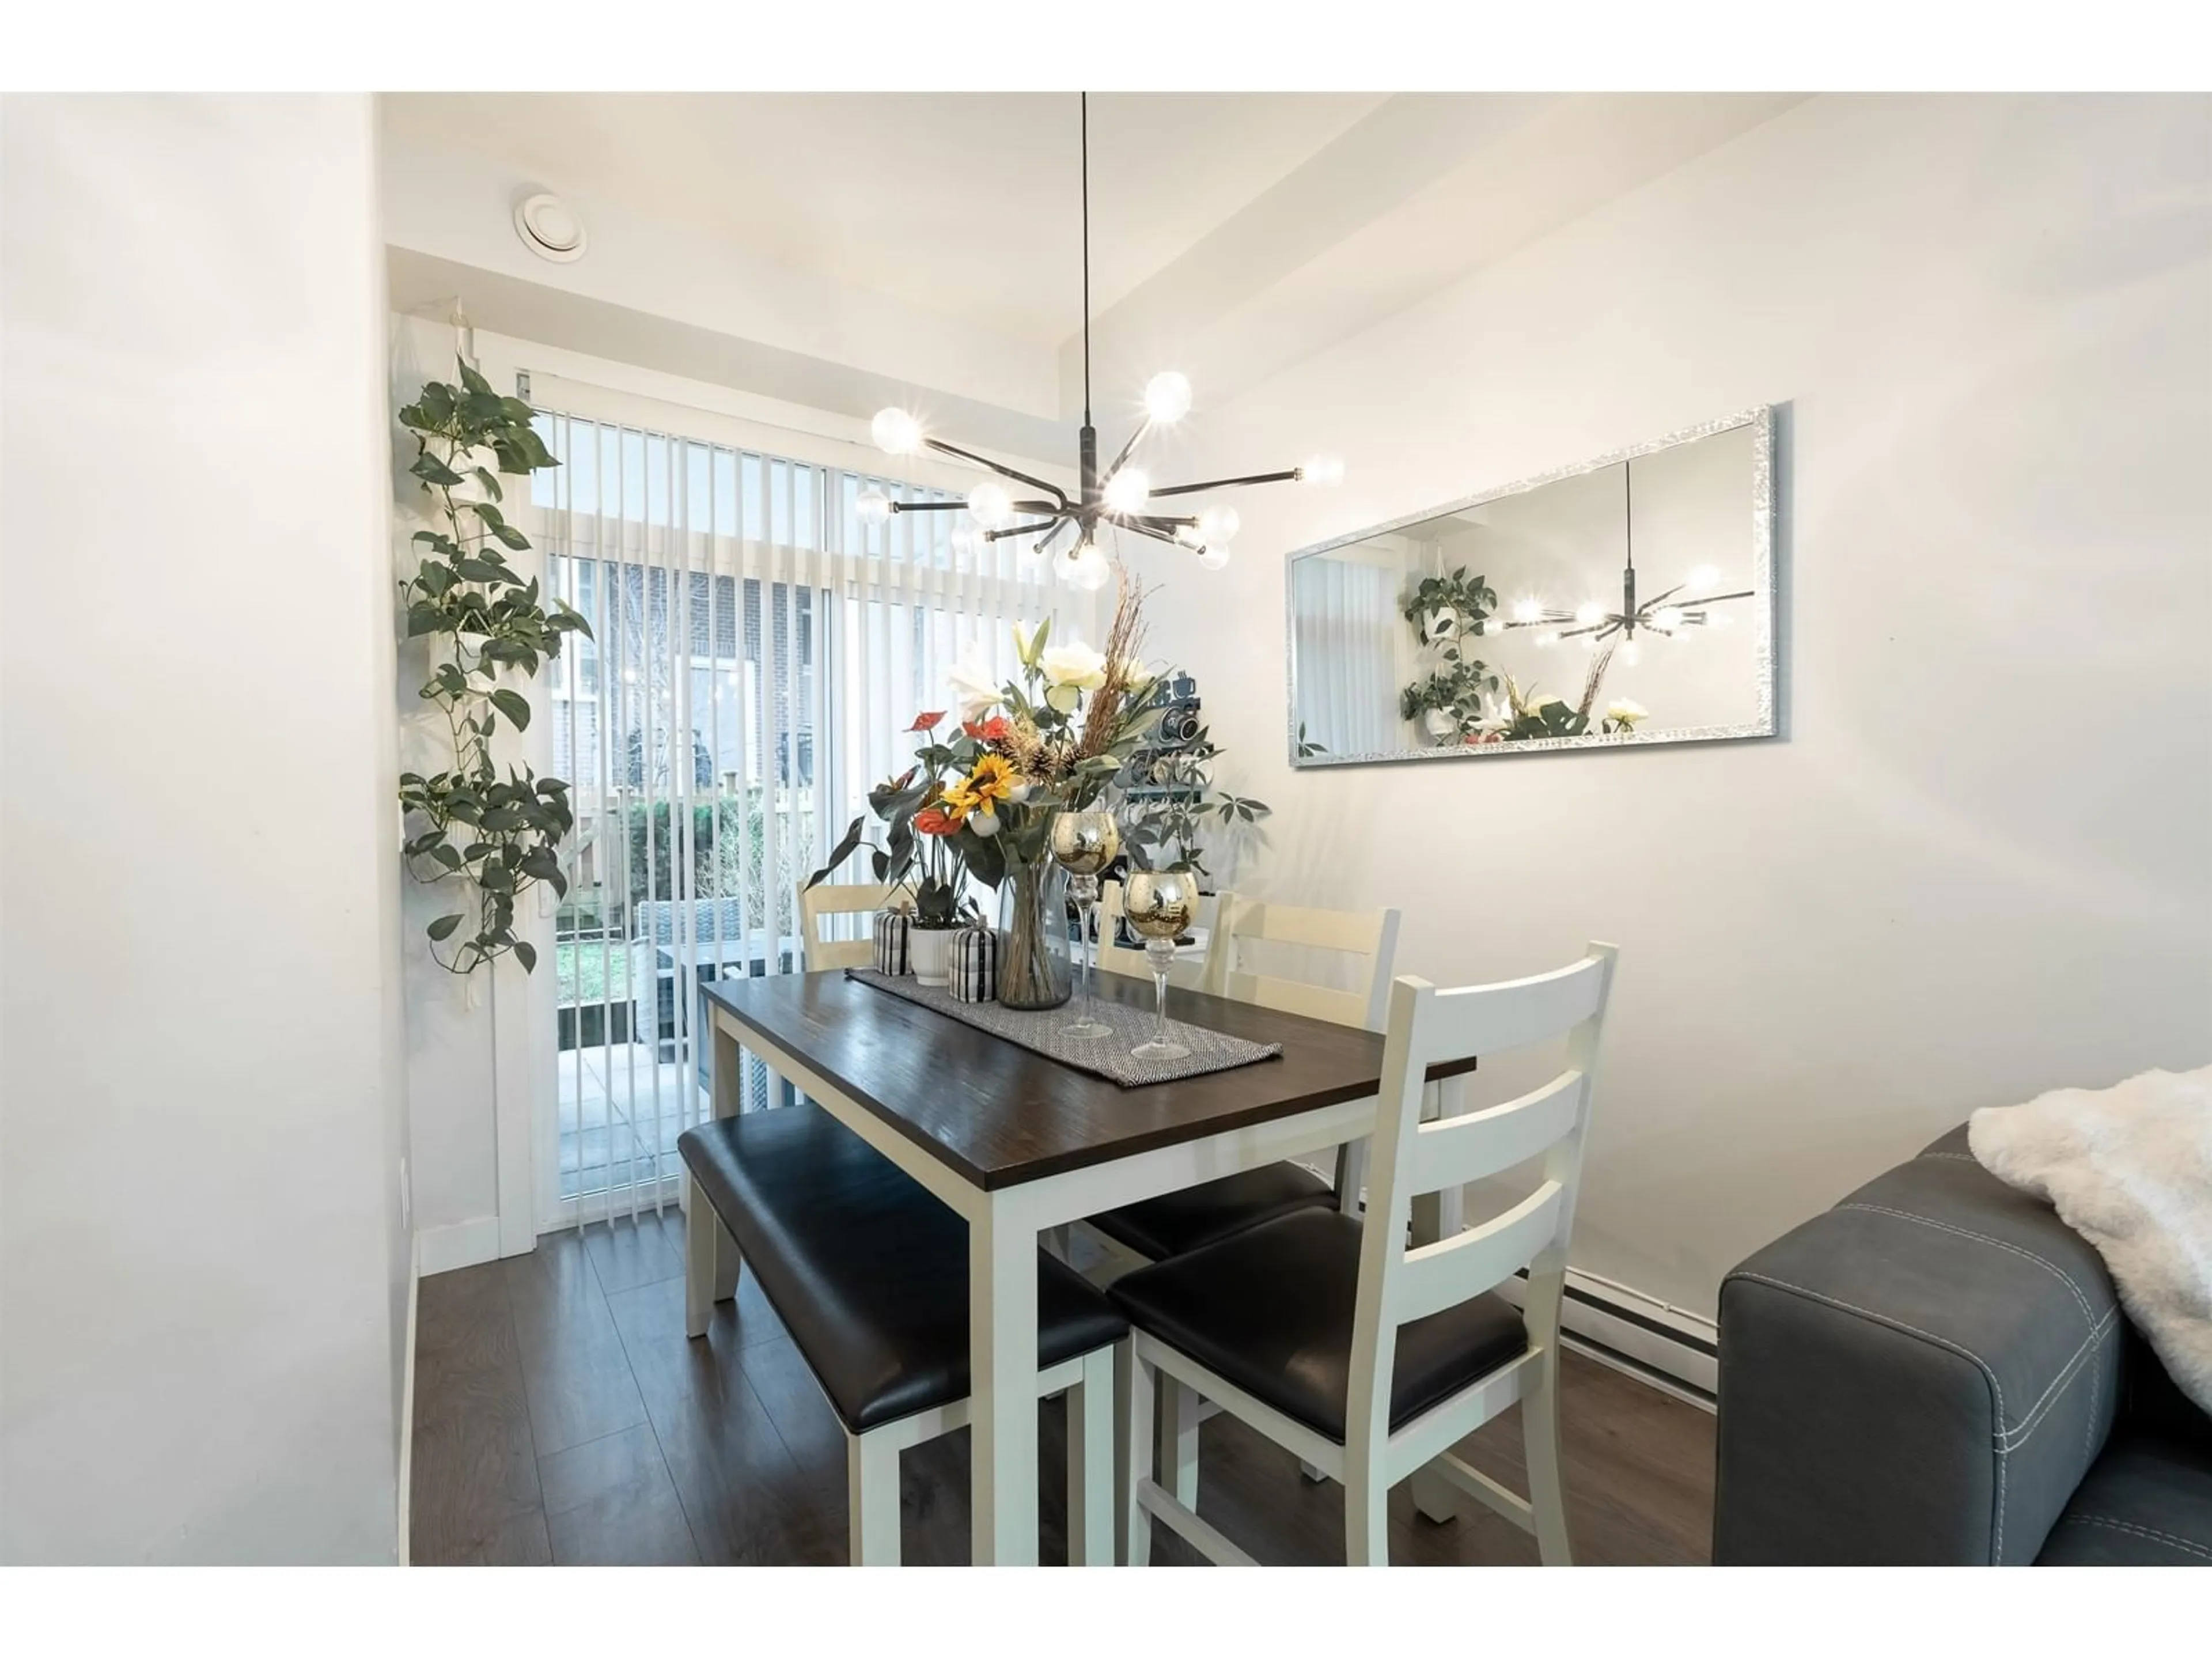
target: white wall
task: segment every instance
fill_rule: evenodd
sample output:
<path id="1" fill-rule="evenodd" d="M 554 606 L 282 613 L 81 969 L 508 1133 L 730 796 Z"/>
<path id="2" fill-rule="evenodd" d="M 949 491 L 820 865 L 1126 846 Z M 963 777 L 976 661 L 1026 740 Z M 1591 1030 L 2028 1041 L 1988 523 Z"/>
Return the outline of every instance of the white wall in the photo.
<path id="1" fill-rule="evenodd" d="M 15 1562 L 380 1562 L 394 1559 L 407 1260 L 397 1178 L 406 1135 L 398 1052 L 395 777 L 382 293 L 372 100 L 346 97 L 9 98 L 4 107 L 4 377 L 0 658 L 0 1557 Z"/>
<path id="2" fill-rule="evenodd" d="M 2203 489 L 2212 416 L 2212 103 L 2200 98 L 1821 98 L 1799 107 L 1228 405 L 1199 411 L 1210 441 L 1152 468 L 1156 477 L 1248 471 L 1336 447 L 1350 465 L 1343 489 L 1249 491 L 1235 562 L 1212 576 L 1177 563 L 1152 610 L 1154 647 L 1193 665 L 1236 785 L 1274 804 L 1273 849 L 1241 883 L 1326 903 L 1404 906 L 1401 968 L 1446 982 L 1514 975 L 1565 960 L 1593 935 L 1625 951 L 1575 1264 L 1705 1314 L 1734 1261 L 1983 1105 L 2212 1059 L 2212 751 L 2202 657 L 2212 591 Z M 1766 401 L 1788 404 L 1781 456 L 1785 738 L 1771 742 L 1292 774 L 1284 762 L 1283 555 L 1299 546 Z"/>

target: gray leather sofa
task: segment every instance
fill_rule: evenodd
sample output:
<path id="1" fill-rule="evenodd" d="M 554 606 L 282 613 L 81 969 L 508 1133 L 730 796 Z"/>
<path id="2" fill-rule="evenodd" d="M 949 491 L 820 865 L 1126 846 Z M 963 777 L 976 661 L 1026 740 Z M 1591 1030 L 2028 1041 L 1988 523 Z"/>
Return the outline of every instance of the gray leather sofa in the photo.
<path id="1" fill-rule="evenodd" d="M 2122 1311 L 2100 1255 L 2044 1204 L 2004 1186 L 1972 1158 L 1962 1127 L 1753 1255 L 1723 1282 L 1719 1316 L 1718 1457 L 1714 1551 L 1717 1564 L 2212 1565 L 2212 1421 L 2182 1395 Z"/>

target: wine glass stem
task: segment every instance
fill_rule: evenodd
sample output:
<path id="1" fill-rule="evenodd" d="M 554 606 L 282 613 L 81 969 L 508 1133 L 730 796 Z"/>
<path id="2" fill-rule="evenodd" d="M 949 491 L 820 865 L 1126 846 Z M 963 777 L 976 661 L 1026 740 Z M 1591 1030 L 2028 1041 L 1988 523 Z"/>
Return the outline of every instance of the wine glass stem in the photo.
<path id="1" fill-rule="evenodd" d="M 1163 1046 L 1167 1045 L 1170 1040 L 1166 1001 L 1169 981 L 1169 971 L 1156 963 L 1154 969 L 1156 988 L 1156 1025 L 1155 1042 Z"/>
<path id="2" fill-rule="evenodd" d="M 1086 1027 L 1096 1024 L 1093 981 L 1095 948 L 1091 934 L 1096 902 L 1087 890 L 1080 897 L 1079 924 L 1082 952 L 1082 994 L 1079 1020 Z M 1087 890 L 1095 884 L 1087 880 L 1084 884 Z"/>

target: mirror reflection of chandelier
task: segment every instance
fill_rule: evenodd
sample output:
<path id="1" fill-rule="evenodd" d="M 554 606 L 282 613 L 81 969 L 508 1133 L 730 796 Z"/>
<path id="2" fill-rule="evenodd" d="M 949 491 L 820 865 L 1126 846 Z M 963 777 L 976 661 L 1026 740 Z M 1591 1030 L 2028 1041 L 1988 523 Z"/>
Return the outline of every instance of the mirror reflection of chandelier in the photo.
<path id="1" fill-rule="evenodd" d="M 1188 411 L 1193 396 L 1190 382 L 1173 371 L 1155 374 L 1144 389 L 1145 417 L 1110 464 L 1101 471 L 1091 409 L 1087 94 L 1080 95 L 1084 322 L 1084 417 L 1079 436 L 1078 490 L 1073 500 L 1058 486 L 929 435 L 913 412 L 893 406 L 876 414 L 871 436 L 885 453 L 905 456 L 927 449 L 986 468 L 997 477 L 977 484 L 963 501 L 900 501 L 873 488 L 860 495 L 856 509 L 866 522 L 881 524 L 899 513 L 967 510 L 981 526 L 987 541 L 1034 537 L 1021 551 L 1025 560 L 1042 559 L 1073 526 L 1059 574 L 1082 588 L 1097 590 L 1111 579 L 1111 564 L 1097 541 L 1101 526 L 1115 526 L 1193 550 L 1202 568 L 1218 568 L 1228 562 L 1228 545 L 1241 523 L 1234 508 L 1212 505 L 1194 514 L 1148 511 L 1154 501 L 1231 488 L 1285 482 L 1329 487 L 1342 481 L 1341 461 L 1316 455 L 1296 468 L 1158 488 L 1131 461 L 1140 443 L 1155 428 L 1173 425 Z M 1006 484 L 1018 484 L 1036 494 L 1016 496 Z"/>
<path id="2" fill-rule="evenodd" d="M 1624 494 L 1624 565 L 1620 610 L 1609 611 L 1601 600 L 1589 600 L 1572 611 L 1547 606 L 1537 598 L 1517 600 L 1504 629 L 1540 629 L 1535 642 L 1539 647 L 1552 647 L 1569 639 L 1578 639 L 1585 649 L 1595 651 L 1602 646 L 1627 666 L 1634 666 L 1640 659 L 1639 633 L 1669 638 L 1686 637 L 1691 631 L 1723 625 L 1726 619 L 1710 606 L 1755 596 L 1755 589 L 1680 598 L 1686 588 L 1697 592 L 1718 586 L 1721 573 L 1711 564 L 1694 567 L 1685 581 L 1639 602 L 1633 556 L 1632 460 L 1620 463 Z"/>

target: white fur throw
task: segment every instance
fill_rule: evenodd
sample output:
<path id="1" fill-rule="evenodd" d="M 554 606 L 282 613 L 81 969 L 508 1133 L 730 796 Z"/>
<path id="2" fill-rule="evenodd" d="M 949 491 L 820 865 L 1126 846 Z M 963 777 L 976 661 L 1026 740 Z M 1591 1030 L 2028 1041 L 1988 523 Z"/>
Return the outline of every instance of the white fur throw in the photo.
<path id="1" fill-rule="evenodd" d="M 2101 1252 L 2128 1313 L 2185 1395 L 2212 1414 L 2212 1066 L 2186 1073 L 2147 1072 L 2106 1090 L 2058 1089 L 2020 1106 L 1978 1109 L 1970 1119 L 1969 1142 L 1975 1158 L 2002 1181 L 2051 1202 L 2060 1218 Z"/>

